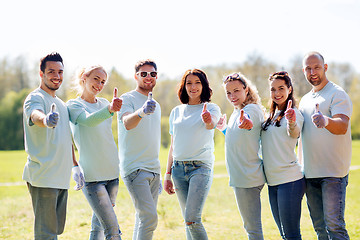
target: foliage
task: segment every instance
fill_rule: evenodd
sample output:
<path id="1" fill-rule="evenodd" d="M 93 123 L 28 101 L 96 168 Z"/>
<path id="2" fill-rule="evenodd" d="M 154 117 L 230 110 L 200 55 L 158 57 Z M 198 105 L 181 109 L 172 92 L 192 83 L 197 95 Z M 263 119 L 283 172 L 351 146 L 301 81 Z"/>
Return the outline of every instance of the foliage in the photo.
<path id="1" fill-rule="evenodd" d="M 311 89 L 310 85 L 305 79 L 302 70 L 302 56 L 296 56 L 290 61 L 288 67 L 279 66 L 275 63 L 263 58 L 260 54 L 254 52 L 248 56 L 243 63 L 206 66 L 202 68 L 207 74 L 213 93 L 211 101 L 219 105 L 223 113 L 226 113 L 229 117 L 234 108 L 227 100 L 222 84 L 223 77 L 234 72 L 241 72 L 256 85 L 263 104 L 266 108 L 269 98 L 269 94 L 268 75 L 276 71 L 283 70 L 288 70 L 294 84 L 294 92 L 298 102 L 302 96 Z M 0 149 L 23 149 L 21 109 L 19 107 L 26 96 L 25 92 L 28 92 L 27 88 L 33 88 L 37 85 L 38 73 L 38 65 L 34 65 L 34 69 L 27 69 L 26 60 L 22 55 L 13 60 L 6 58 L 0 59 L 0 82 L 2 86 L 0 90 L 0 135 L 4 137 L 0 141 Z M 360 74 L 356 73 L 349 63 L 330 63 L 327 74 L 328 78 L 343 87 L 349 94 L 353 104 L 353 113 L 351 118 L 352 128 L 352 135 L 354 139 L 360 139 L 360 124 L 354 124 L 360 122 L 360 95 L 358 94 L 360 90 Z M 154 91 L 154 97 L 161 105 L 163 119 L 162 122 L 162 145 L 166 147 L 169 143 L 168 126 L 167 119 L 173 107 L 180 104 L 177 95 L 177 91 L 180 79 L 172 79 L 160 74 Z M 111 101 L 114 87 L 118 88 L 119 95 L 134 89 L 136 85 L 134 80 L 125 78 L 116 68 L 112 68 L 108 73 L 109 81 L 100 95 Z M 65 80 L 57 95 L 65 101 L 76 97 L 76 93 L 71 88 L 66 75 Z M 114 138 L 117 140 L 116 115 L 113 121 Z"/>
<path id="2" fill-rule="evenodd" d="M 8 92 L 5 96 L 1 101 L 0 108 L 0 132 L 2 137 L 0 139 L 0 150 L 11 150 L 24 149 L 23 130 L 22 122 L 23 104 L 24 100 L 30 91 L 29 89 L 24 89 L 17 93 L 13 91 Z"/>

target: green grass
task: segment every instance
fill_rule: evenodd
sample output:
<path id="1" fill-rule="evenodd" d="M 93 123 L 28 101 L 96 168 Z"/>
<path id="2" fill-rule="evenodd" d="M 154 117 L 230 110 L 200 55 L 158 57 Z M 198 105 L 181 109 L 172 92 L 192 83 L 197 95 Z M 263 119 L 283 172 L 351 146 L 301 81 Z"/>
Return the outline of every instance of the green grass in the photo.
<path id="1" fill-rule="evenodd" d="M 25 184 L 21 179 L 23 168 L 26 161 L 26 153 L 22 151 L 1 151 L 0 156 L 0 239 L 16 240 L 21 239 L 33 239 L 33 215 L 30 197 Z M 225 166 L 223 147 L 219 145 L 215 150 L 216 158 L 214 171 L 215 177 L 203 213 L 203 221 L 210 239 L 247 239 L 237 207 L 232 189 L 228 185 L 228 178 Z M 72 179 L 69 193 L 66 228 L 64 232 L 58 239 L 72 240 L 88 239 L 92 212 L 82 192 L 73 191 L 74 182 Z M 179 205 L 175 195 L 169 196 L 164 192 L 160 195 L 158 205 L 159 223 L 153 239 L 185 239 L 184 227 Z M 359 203 L 360 183 L 360 169 L 355 169 L 350 172 L 349 185 L 347 191 L 346 223 L 351 239 L 360 239 L 360 207 Z M 131 239 L 134 221 L 134 209 L 128 193 L 123 183 L 121 181 L 115 209 L 123 235 L 123 239 Z M 271 214 L 266 186 L 262 192 L 262 217 L 265 239 L 276 240 L 280 238 L 277 228 Z M 301 227 L 303 239 L 316 239 L 306 205 L 306 201 L 304 199 L 302 212 Z M 353 149 L 352 166 L 360 166 L 360 140 L 353 141 Z M 160 157 L 163 172 L 165 171 L 168 149 L 161 149 Z M 20 185 L 6 186 L 2 183 L 20 183 Z"/>

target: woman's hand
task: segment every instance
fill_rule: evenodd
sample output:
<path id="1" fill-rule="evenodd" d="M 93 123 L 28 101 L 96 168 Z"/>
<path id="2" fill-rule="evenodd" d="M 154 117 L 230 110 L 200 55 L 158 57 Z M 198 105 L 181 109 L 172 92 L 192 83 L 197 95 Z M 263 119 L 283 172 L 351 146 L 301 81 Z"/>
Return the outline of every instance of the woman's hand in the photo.
<path id="1" fill-rule="evenodd" d="M 253 123 L 250 118 L 249 118 L 247 114 L 245 114 L 243 109 L 241 109 L 240 112 L 239 125 L 237 126 L 241 129 L 245 129 L 250 130 L 253 128 Z"/>

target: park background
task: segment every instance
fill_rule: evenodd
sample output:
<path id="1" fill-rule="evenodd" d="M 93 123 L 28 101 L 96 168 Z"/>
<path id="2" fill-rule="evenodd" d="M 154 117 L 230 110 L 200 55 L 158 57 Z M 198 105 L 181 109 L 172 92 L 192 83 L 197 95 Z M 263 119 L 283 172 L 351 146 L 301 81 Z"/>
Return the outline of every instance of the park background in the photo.
<path id="1" fill-rule="evenodd" d="M 353 142 L 353 155 L 347 199 L 346 218 L 350 235 L 353 239 L 360 238 L 360 225 L 358 199 L 360 180 L 360 125 L 360 57 L 359 43 L 360 39 L 360 3 L 355 0 L 330 0 L 325 2 L 316 0 L 292 1 L 279 0 L 271 1 L 182 1 L 177 3 L 170 1 L 134 1 L 130 2 L 112 1 L 63 1 L 59 2 L 15 0 L 1 3 L 2 13 L 0 17 L 2 36 L 0 48 L 0 157 L 0 239 L 32 239 L 33 217 L 30 198 L 21 176 L 26 157 L 23 146 L 22 105 L 27 94 L 39 85 L 39 59 L 52 51 L 57 51 L 64 57 L 65 71 L 64 81 L 57 95 L 65 101 L 77 96 L 71 89 L 71 82 L 78 68 L 92 64 L 102 64 L 108 72 L 109 80 L 101 95 L 110 101 L 114 86 L 119 89 L 120 94 L 135 88 L 134 65 L 139 59 L 152 58 L 158 63 L 159 76 L 153 97 L 160 103 L 162 110 L 162 134 L 161 165 L 164 173 L 170 138 L 168 131 L 168 117 L 172 108 L 179 104 L 176 92 L 182 74 L 189 68 L 200 68 L 207 73 L 213 93 L 212 102 L 218 104 L 224 113 L 230 116 L 233 107 L 227 102 L 222 85 L 222 78 L 230 73 L 241 71 L 257 86 L 264 107 L 269 105 L 268 75 L 276 71 L 287 70 L 293 80 L 295 95 L 298 101 L 310 88 L 301 70 L 303 54 L 312 50 L 320 51 L 329 65 L 328 78 L 344 88 L 350 96 L 353 104 L 351 123 Z M 246 239 L 242 224 L 228 180 L 224 159 L 224 137 L 216 130 L 215 139 L 216 150 L 215 179 L 204 212 L 204 222 L 211 239 Z M 82 193 L 70 189 L 68 216 L 65 232 L 59 239 L 86 239 L 90 226 L 91 210 Z M 181 214 L 176 198 L 163 193 L 159 199 L 159 226 L 154 239 L 184 239 Z M 121 182 L 116 209 L 124 239 L 130 239 L 133 223 L 133 207 L 126 189 Z M 266 186 L 262 192 L 264 233 L 267 239 L 280 239 L 268 205 Z M 314 234 L 304 200 L 302 224 L 303 239 L 314 239 Z M 117 139 L 115 119 L 113 125 L 114 138 Z"/>

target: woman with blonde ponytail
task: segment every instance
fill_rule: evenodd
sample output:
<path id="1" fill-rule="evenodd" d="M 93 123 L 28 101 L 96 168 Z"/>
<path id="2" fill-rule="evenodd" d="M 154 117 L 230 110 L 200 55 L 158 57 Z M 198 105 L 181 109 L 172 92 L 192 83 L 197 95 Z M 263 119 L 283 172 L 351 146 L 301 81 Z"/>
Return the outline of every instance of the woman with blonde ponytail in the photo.
<path id="1" fill-rule="evenodd" d="M 80 167 L 77 166 L 73 168 L 73 172 L 82 172 L 85 180 L 85 185 L 82 189 L 84 194 L 93 210 L 93 214 L 90 235 L 89 239 L 93 240 L 108 239 L 121 239 L 121 233 L 113 206 L 114 206 L 118 190 L 119 180 L 119 160 L 117 152 L 117 148 L 114 140 L 111 127 L 113 114 L 121 109 L 122 104 L 122 100 L 117 97 L 117 88 L 114 89 L 114 95 L 111 102 L 104 98 L 96 97 L 103 89 L 107 81 L 107 74 L 103 67 L 97 65 L 86 68 L 80 70 L 76 79 L 74 88 L 77 92 L 79 96 L 75 99 L 69 100 L 67 104 L 70 116 L 71 126 L 75 144 L 79 152 L 79 161 Z M 75 189 L 80 190 L 81 186 L 76 185 Z"/>

